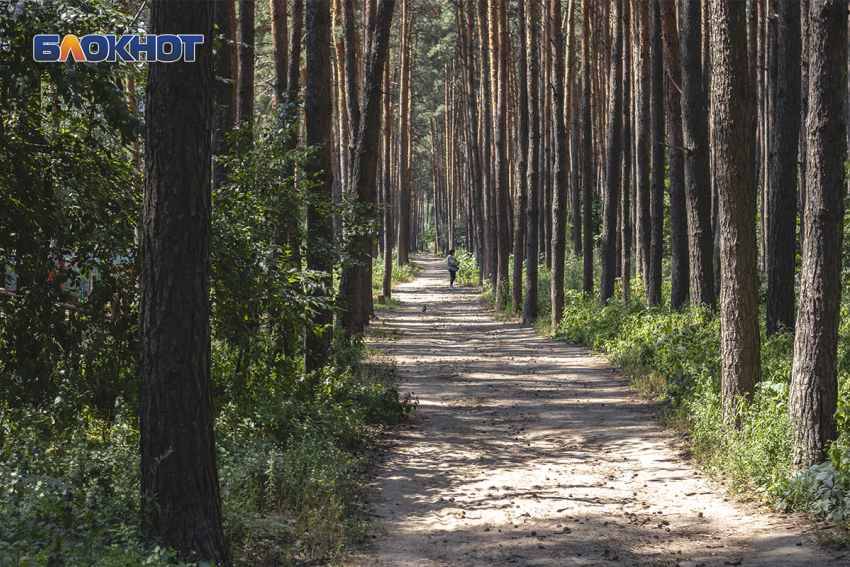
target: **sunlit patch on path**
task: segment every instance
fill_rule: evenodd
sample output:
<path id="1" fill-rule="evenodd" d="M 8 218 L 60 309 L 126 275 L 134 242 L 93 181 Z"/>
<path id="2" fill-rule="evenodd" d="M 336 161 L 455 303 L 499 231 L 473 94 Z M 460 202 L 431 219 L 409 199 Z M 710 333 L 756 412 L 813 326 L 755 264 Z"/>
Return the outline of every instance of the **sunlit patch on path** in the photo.
<path id="1" fill-rule="evenodd" d="M 424 268 L 416 281 L 396 287 L 393 294 L 403 302 L 396 312 L 380 313 L 383 324 L 399 331 L 396 340 L 375 345 L 395 360 L 401 380 L 400 390 L 418 397 L 421 416 L 393 434 L 394 450 L 384 456 L 368 489 L 367 513 L 385 527 L 387 534 L 378 537 L 376 551 L 351 560 L 352 565 L 382 564 L 397 567 L 460 565 L 568 566 L 577 565 L 677 565 L 820 566 L 846 564 L 846 558 L 828 556 L 803 537 L 797 518 L 727 501 L 720 490 L 679 457 L 668 432 L 654 423 L 650 405 L 628 390 L 626 382 L 603 360 L 583 348 L 535 336 L 534 330 L 497 321 L 479 307 L 477 289 L 448 290 L 448 277 L 441 259 L 420 254 L 415 260 Z"/>

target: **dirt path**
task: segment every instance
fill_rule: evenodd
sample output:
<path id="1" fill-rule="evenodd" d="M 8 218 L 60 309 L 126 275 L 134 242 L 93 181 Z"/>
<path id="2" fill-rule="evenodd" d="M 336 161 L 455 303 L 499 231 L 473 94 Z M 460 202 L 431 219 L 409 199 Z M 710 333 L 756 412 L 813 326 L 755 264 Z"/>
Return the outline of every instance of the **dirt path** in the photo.
<path id="1" fill-rule="evenodd" d="M 538 337 L 532 330 L 496 321 L 478 306 L 478 289 L 450 290 L 442 259 L 421 255 L 415 259 L 424 269 L 417 281 L 398 286 L 393 294 L 404 302 L 396 312 L 380 314 L 384 325 L 398 331 L 397 338 L 377 345 L 395 360 L 402 380 L 401 391 L 416 393 L 423 418 L 391 435 L 369 490 L 371 501 L 365 511 L 386 528 L 371 555 L 351 560 L 354 565 L 382 564 L 397 567 L 463 565 L 569 566 L 578 565 L 678 565 L 817 566 L 849 564 L 845 557 L 830 557 L 801 535 L 804 528 L 794 516 L 759 512 L 755 508 L 728 501 L 720 490 L 680 458 L 670 442 L 671 434 L 654 423 L 650 405 L 637 397 L 607 363 L 584 348 Z"/>

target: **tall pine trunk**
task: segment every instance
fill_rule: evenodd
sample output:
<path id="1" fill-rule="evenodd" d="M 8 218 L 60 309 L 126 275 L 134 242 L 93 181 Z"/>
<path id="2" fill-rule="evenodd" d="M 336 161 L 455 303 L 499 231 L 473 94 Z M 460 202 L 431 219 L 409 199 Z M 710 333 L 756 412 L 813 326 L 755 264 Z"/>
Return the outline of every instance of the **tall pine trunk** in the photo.
<path id="1" fill-rule="evenodd" d="M 411 22 L 409 0 L 402 0 L 401 63 L 399 95 L 400 101 L 399 115 L 398 158 L 398 182 L 397 186 L 398 200 L 397 216 L 397 262 L 399 266 L 407 265 L 409 258 L 408 254 L 410 247 L 410 196 L 408 162 L 410 104 L 410 28 Z"/>
<path id="2" fill-rule="evenodd" d="M 614 26 L 611 50 L 607 130 L 605 190 L 605 205 L 603 211 L 603 229 L 601 254 L 600 305 L 604 306 L 615 293 L 616 262 L 617 215 L 622 171 L 621 149 L 622 145 L 622 74 L 623 23 L 620 16 L 622 11 L 622 0 L 613 0 L 612 15 Z"/>
<path id="3" fill-rule="evenodd" d="M 683 134 L 681 96 L 682 73 L 681 52 L 675 0 L 661 0 L 660 5 L 662 18 L 664 47 L 664 57 L 667 77 L 666 96 L 669 167 L 671 267 L 672 274 L 671 285 L 671 309 L 678 309 L 687 301 L 689 282 L 689 267 L 687 225 L 684 182 L 684 167 Z"/>
<path id="4" fill-rule="evenodd" d="M 509 251 L 510 228 L 508 222 L 509 191 L 508 182 L 510 165 L 508 161 L 508 94 L 509 76 L 508 59 L 507 0 L 491 0 L 495 6 L 494 14 L 497 18 L 497 86 L 495 132 L 496 160 L 495 167 L 495 190 L 497 237 L 497 295 L 500 308 L 507 308 L 510 302 Z"/>
<path id="5" fill-rule="evenodd" d="M 151 63 L 148 71 L 145 110 L 147 129 L 145 148 L 145 183 L 140 256 L 140 421 L 141 493 L 155 500 L 141 500 L 142 529 L 146 536 L 176 550 L 181 560 L 200 559 L 229 565 L 230 557 L 222 526 L 221 502 L 213 426 L 214 420 L 211 379 L 210 306 L 211 196 L 211 139 L 215 79 L 212 48 L 214 6 L 212 2 L 157 2 L 151 6 L 150 32 L 156 34 L 202 34 L 206 40 L 197 48 L 195 62 Z"/>
<path id="6" fill-rule="evenodd" d="M 555 149 L 552 210 L 552 242 L 551 294 L 552 304 L 551 319 L 553 332 L 555 331 L 563 315 L 564 297 L 564 278 L 566 235 L 567 186 L 568 152 L 566 132 L 564 121 L 564 45 L 561 21 L 561 0 L 553 0 L 550 5 L 551 11 L 549 24 L 552 28 L 552 54 L 554 66 L 554 73 L 552 85 L 553 95 L 553 112 L 551 116 L 554 121 L 554 133 Z"/>
<path id="7" fill-rule="evenodd" d="M 215 8 L 214 18 L 217 29 L 223 40 L 214 57 L 214 70 L 216 78 L 214 90 L 215 102 L 213 113 L 212 155 L 221 158 L 225 157 L 231 150 L 227 137 L 235 124 L 234 91 L 233 80 L 235 70 L 232 64 L 233 54 L 236 37 L 236 27 L 235 0 L 218 0 L 214 2 Z M 213 163 L 213 187 L 215 191 L 227 181 L 227 169 L 224 162 L 216 159 Z"/>
<path id="8" fill-rule="evenodd" d="M 512 308 L 516 313 L 523 310 L 522 300 L 523 284 L 523 262 L 518 260 L 523 258 L 525 254 L 525 242 L 528 202 L 528 181 L 527 177 L 528 165 L 529 110 L 528 105 L 528 93 L 525 87 L 527 83 L 527 46 L 528 40 L 526 32 L 525 0 L 518 0 L 517 9 L 517 16 L 519 43 L 517 66 L 517 132 L 516 200 L 517 204 L 514 220 L 514 260 L 511 289 L 512 293 Z M 532 259 L 526 258 L 530 264 Z"/>
<path id="9" fill-rule="evenodd" d="M 720 290 L 722 399 L 723 419 L 726 424 L 740 427 L 744 418 L 737 413 L 741 400 L 751 398 L 760 375 L 760 343 L 757 283 L 756 196 L 753 190 L 753 167 L 750 148 L 747 66 L 746 5 L 742 2 L 728 2 L 724 0 L 711 0 L 712 39 L 711 46 L 712 74 L 712 112 L 715 132 L 717 181 L 719 198 L 721 282 Z"/>
<path id="10" fill-rule="evenodd" d="M 537 2 L 533 0 L 527 4 L 526 42 L 528 74 L 527 83 L 528 115 L 528 177 L 527 181 L 528 201 L 526 224 L 526 282 L 525 301 L 523 309 L 523 325 L 531 325 L 537 317 L 539 248 L 538 236 L 539 180 L 540 151 L 539 74 L 538 44 L 539 40 Z"/>
<path id="11" fill-rule="evenodd" d="M 380 141 L 382 80 L 395 0 L 380 0 L 373 29 L 368 30 L 370 37 L 367 43 L 369 50 L 365 55 L 364 76 L 361 94 L 362 107 L 357 120 L 358 129 L 354 138 L 352 159 L 351 194 L 357 200 L 357 217 L 370 221 L 375 219 L 373 209 L 377 194 L 378 162 L 380 151 Z M 366 233 L 352 237 L 354 264 L 343 269 L 340 282 L 340 294 L 348 309 L 340 317 L 340 324 L 349 338 L 362 332 L 368 322 L 372 299 L 371 290 L 371 271 L 372 259 L 369 245 L 374 235 Z"/>
<path id="12" fill-rule="evenodd" d="M 636 138 L 636 193 L 637 221 L 636 225 L 637 241 L 638 270 L 642 276 L 643 294 L 647 298 L 648 289 L 650 246 L 650 172 L 652 140 L 650 134 L 650 92 L 651 80 L 650 37 L 650 0 L 637 0 L 639 4 L 638 20 L 639 36 L 639 87 L 636 94 L 637 127 Z"/>
<path id="13" fill-rule="evenodd" d="M 682 31 L 682 99 L 684 158 L 685 186 L 685 201 L 687 214 L 690 273 L 690 293 L 692 304 L 701 303 L 716 308 L 716 299 L 713 266 L 713 237 L 711 223 L 711 176 L 709 168 L 709 138 L 706 94 L 704 88 L 702 64 L 702 18 L 700 2 L 687 1 L 682 3 L 681 23 Z"/>
<path id="14" fill-rule="evenodd" d="M 651 167 L 650 230 L 649 271 L 647 297 L 649 305 L 656 306 L 662 304 L 662 281 L 663 241 L 665 160 L 666 156 L 664 126 L 665 122 L 663 98 L 663 80 L 662 27 L 660 8 L 660 0 L 651 0 L 651 124 L 651 137 L 652 159 Z"/>
<path id="15" fill-rule="evenodd" d="M 331 147 L 333 139 L 333 103 L 331 91 L 331 39 L 330 0 L 306 0 L 305 64 L 306 68 L 305 101 L 305 145 L 320 147 L 311 164 L 305 168 L 305 175 L 314 181 L 311 200 L 307 210 L 308 237 L 311 241 L 307 247 L 307 268 L 326 273 L 321 282 L 329 293 L 332 289 L 333 261 L 325 250 L 333 245 L 333 222 L 325 212 L 332 199 L 333 176 Z M 329 358 L 332 340 L 333 311 L 329 309 L 320 309 L 313 319 L 312 328 L 308 329 L 306 334 L 304 369 L 308 373 L 324 368 Z"/>
<path id="16" fill-rule="evenodd" d="M 767 202 L 767 247 L 766 251 L 767 281 L 766 329 L 768 337 L 782 329 L 794 329 L 794 295 L 796 247 L 797 159 L 799 149 L 801 57 L 801 15 L 799 2 L 786 2 L 779 3 L 777 64 L 778 70 L 774 120 L 771 143 L 773 147 L 769 164 L 771 182 Z"/>
<path id="17" fill-rule="evenodd" d="M 238 62 L 239 66 L 237 84 L 237 123 L 250 125 L 247 130 L 249 140 L 253 140 L 254 91 L 255 51 L 254 45 L 255 41 L 255 0 L 239 0 L 238 47 Z"/>
<path id="18" fill-rule="evenodd" d="M 583 2 L 582 7 L 583 14 L 582 37 L 582 77 L 583 89 L 582 112 L 582 162 L 583 224 L 584 237 L 583 248 L 583 292 L 585 296 L 590 296 L 594 291 L 593 272 L 593 195 L 595 191 L 592 183 L 593 171 L 592 151 L 593 146 L 591 116 L 591 104 L 592 91 L 591 76 L 590 31 L 593 2 Z"/>
<path id="19" fill-rule="evenodd" d="M 392 134 L 393 128 L 392 97 L 390 75 L 390 49 L 388 44 L 384 70 L 383 101 L 384 107 L 383 112 L 384 116 L 383 135 L 383 153 L 382 157 L 383 167 L 382 173 L 383 205 L 383 238 L 384 242 L 383 259 L 384 271 L 382 281 L 382 293 L 386 299 L 390 299 L 392 295 L 392 260 L 394 243 L 392 195 L 393 191 L 392 160 Z"/>
<path id="20" fill-rule="evenodd" d="M 847 158 L 847 126 L 845 97 L 835 95 L 843 92 L 847 78 L 847 4 L 837 0 L 811 0 L 808 21 L 809 88 L 807 128 L 807 162 L 805 234 L 789 405 L 789 414 L 799 448 L 794 457 L 795 464 L 800 467 L 821 463 L 827 457 L 826 452 L 836 435 L 838 332 L 841 298 L 841 268 L 845 188 L 843 164 Z"/>
<path id="21" fill-rule="evenodd" d="M 629 302 L 631 294 L 631 263 L 632 248 L 631 197 L 632 144 L 633 140 L 631 125 L 633 117 L 631 104 L 632 78 L 631 38 L 632 34 L 632 23 L 631 0 L 624 0 L 623 5 L 622 25 L 624 38 L 623 45 L 623 120 L 622 181 L 620 209 L 621 251 L 621 297 L 624 302 Z"/>

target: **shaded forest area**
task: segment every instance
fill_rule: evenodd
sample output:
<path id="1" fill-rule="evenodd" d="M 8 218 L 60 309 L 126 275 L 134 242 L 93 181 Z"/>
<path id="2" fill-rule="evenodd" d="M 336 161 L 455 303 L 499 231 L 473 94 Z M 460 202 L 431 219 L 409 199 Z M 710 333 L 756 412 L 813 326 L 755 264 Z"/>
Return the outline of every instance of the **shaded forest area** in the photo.
<path id="1" fill-rule="evenodd" d="M 365 540 L 366 521 L 357 514 L 356 451 L 385 426 L 410 416 L 416 403 L 396 390 L 387 369 L 366 364 L 369 323 L 382 309 L 393 309 L 392 285 L 413 278 L 412 251 L 458 249 L 463 285 L 483 285 L 482 300 L 549 335 L 606 350 L 637 387 L 658 398 L 666 420 L 687 432 L 693 457 L 704 467 L 777 506 L 821 514 L 845 525 L 850 487 L 850 330 L 845 286 L 848 119 L 848 3 L 835 0 L 615 0 L 608 2 L 537 0 L 230 0 L 6 2 L 0 3 L 0 268 L 6 276 L 0 295 L 0 488 L 0 563 L 17 565 L 120 564 L 213 561 L 220 565 L 332 556 Z M 37 63 L 32 59 L 35 34 L 203 34 L 193 63 Z"/>

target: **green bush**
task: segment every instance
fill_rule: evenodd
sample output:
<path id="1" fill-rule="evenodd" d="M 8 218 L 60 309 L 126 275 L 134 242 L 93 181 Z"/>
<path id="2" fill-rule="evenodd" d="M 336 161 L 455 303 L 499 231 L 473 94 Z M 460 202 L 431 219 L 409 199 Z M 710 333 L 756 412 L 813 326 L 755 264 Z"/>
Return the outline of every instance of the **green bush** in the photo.
<path id="1" fill-rule="evenodd" d="M 397 263 L 397 248 L 393 253 L 392 273 L 391 280 L 392 284 L 405 283 L 413 280 L 418 274 L 420 270 L 419 266 L 415 263 L 411 261 L 401 267 Z M 384 266 L 383 257 L 379 256 L 373 260 L 372 279 L 372 288 L 375 290 L 380 290 L 382 286 L 384 271 Z"/>
<path id="2" fill-rule="evenodd" d="M 459 269 L 457 275 L 457 281 L 459 285 L 466 286 L 479 286 L 480 272 L 475 256 L 469 252 L 461 249 L 455 256 L 459 263 Z"/>

